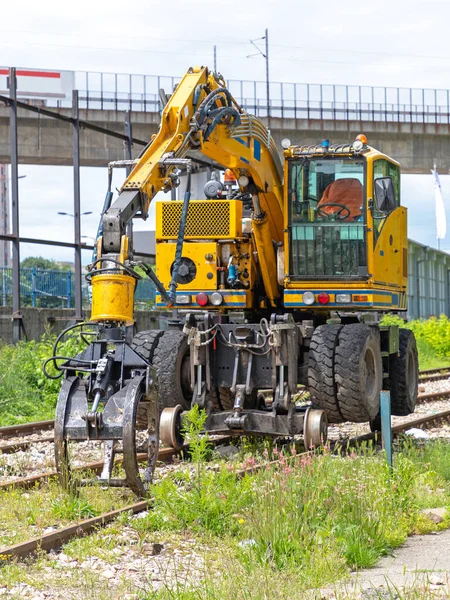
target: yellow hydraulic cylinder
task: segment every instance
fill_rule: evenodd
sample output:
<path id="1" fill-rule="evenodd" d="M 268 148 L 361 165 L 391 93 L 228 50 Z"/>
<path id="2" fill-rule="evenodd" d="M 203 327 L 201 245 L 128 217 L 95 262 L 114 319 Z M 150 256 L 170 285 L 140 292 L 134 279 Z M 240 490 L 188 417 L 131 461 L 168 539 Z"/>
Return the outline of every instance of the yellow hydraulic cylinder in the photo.
<path id="1" fill-rule="evenodd" d="M 277 270 L 276 257 L 274 248 L 267 214 L 252 215 L 252 225 L 256 248 L 265 290 L 267 296 L 272 306 L 276 306 L 276 299 L 280 298 L 280 293 L 277 280 Z"/>
<path id="2" fill-rule="evenodd" d="M 98 322 L 120 322 L 131 326 L 134 322 L 134 315 L 133 311 L 134 303 L 134 294 L 136 283 L 136 279 L 128 275 L 120 274 L 105 274 L 92 275 L 92 304 L 91 321 Z"/>

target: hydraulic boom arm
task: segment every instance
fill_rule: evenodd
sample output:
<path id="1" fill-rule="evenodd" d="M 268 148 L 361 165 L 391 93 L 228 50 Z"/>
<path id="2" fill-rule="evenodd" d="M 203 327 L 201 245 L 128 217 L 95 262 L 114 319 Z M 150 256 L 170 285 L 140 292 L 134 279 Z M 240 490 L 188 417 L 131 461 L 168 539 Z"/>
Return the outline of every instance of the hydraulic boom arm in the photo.
<path id="1" fill-rule="evenodd" d="M 283 219 L 282 168 L 278 152 L 269 132 L 260 120 L 250 115 L 241 109 L 218 76 L 201 67 L 189 69 L 163 109 L 159 131 L 154 136 L 125 182 L 115 203 L 105 212 L 103 219 L 102 256 L 121 251 L 122 237 L 125 233 L 127 223 L 139 212 L 145 220 L 151 200 L 160 191 L 168 191 L 178 183 L 176 162 L 185 158 L 189 151 L 196 150 L 234 172 L 237 179 L 244 174 L 249 182 L 242 190 L 253 195 L 253 229 L 264 286 L 269 302 L 273 307 L 280 294 L 277 283 L 275 253 L 272 241 L 282 241 Z"/>

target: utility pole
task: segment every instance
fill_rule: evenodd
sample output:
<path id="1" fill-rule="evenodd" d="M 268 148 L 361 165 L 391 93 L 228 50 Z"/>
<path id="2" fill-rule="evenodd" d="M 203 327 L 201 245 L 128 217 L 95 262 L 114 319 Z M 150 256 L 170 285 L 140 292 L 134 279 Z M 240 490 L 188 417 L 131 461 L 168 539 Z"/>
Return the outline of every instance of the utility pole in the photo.
<path id="1" fill-rule="evenodd" d="M 271 114 L 270 103 L 270 90 L 269 67 L 269 47 L 268 34 L 268 30 L 266 27 L 265 32 L 265 49 L 266 71 L 266 86 L 267 108 L 268 124 L 270 128 L 270 118 Z"/>
<path id="2" fill-rule="evenodd" d="M 270 106 L 270 90 L 269 67 L 269 47 L 268 34 L 268 30 L 266 27 L 265 31 L 265 35 L 262 37 L 254 40 L 250 40 L 250 42 L 258 51 L 257 53 L 247 56 L 247 58 L 251 58 L 255 56 L 261 56 L 265 59 L 266 63 L 266 93 L 267 111 L 268 127 L 270 128 L 271 109 Z M 263 52 L 256 43 L 261 40 L 265 40 L 265 51 Z"/>

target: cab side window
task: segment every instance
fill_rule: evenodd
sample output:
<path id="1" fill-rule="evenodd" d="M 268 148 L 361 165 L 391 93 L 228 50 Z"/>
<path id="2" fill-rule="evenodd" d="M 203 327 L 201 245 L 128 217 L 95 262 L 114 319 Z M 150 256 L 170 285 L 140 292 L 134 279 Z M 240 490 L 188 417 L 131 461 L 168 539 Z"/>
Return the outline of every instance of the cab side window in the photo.
<path id="1" fill-rule="evenodd" d="M 398 166 L 393 164 L 385 159 L 379 159 L 374 162 L 373 167 L 373 196 L 374 243 L 376 243 L 383 227 L 387 216 L 400 205 L 400 170 Z"/>

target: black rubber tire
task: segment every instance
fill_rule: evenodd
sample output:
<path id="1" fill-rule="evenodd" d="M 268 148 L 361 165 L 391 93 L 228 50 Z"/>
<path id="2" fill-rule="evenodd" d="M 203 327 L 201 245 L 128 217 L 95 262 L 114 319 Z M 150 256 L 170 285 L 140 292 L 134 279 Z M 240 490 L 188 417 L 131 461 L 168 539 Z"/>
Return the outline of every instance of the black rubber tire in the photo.
<path id="1" fill-rule="evenodd" d="M 187 382 L 183 385 L 181 376 L 183 361 L 189 360 L 189 348 L 187 342 L 187 336 L 178 330 L 167 330 L 160 336 L 157 344 L 154 350 L 152 364 L 156 368 L 158 380 L 158 391 L 160 408 L 173 407 L 179 404 L 185 409 L 189 409 L 191 403 L 192 393 Z"/>
<path id="2" fill-rule="evenodd" d="M 379 336 L 379 332 L 363 324 L 348 324 L 341 329 L 335 355 L 335 379 L 337 387 L 337 397 L 341 414 L 345 420 L 353 422 L 362 422 L 373 421 L 379 412 L 379 399 L 382 386 L 383 374 Z"/>
<path id="3" fill-rule="evenodd" d="M 338 341 L 339 334 L 343 326 L 338 324 L 332 324 L 328 325 L 322 325 L 316 328 L 311 339 L 309 351 L 308 380 L 308 384 L 312 405 L 319 408 L 326 413 L 329 423 L 339 423 L 345 420 L 340 411 L 337 399 L 337 388 L 335 380 L 335 352 Z"/>
<path id="4" fill-rule="evenodd" d="M 160 337 L 163 335 L 164 331 L 158 330 L 151 330 L 147 331 L 143 331 L 136 334 L 133 338 L 131 345 L 131 347 L 139 353 L 144 359 L 150 363 L 154 362 L 153 361 L 153 357 L 154 351 L 158 343 Z"/>
<path id="5" fill-rule="evenodd" d="M 389 356 L 389 377 L 385 381 L 385 389 L 390 391 L 391 397 L 391 411 L 392 415 L 401 416 L 405 416 L 414 412 L 416 404 L 418 391 L 418 355 L 415 337 L 412 331 L 405 329 L 400 329 L 399 334 L 399 354 Z"/>

